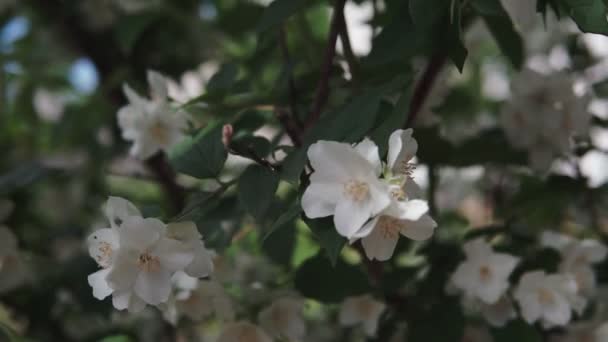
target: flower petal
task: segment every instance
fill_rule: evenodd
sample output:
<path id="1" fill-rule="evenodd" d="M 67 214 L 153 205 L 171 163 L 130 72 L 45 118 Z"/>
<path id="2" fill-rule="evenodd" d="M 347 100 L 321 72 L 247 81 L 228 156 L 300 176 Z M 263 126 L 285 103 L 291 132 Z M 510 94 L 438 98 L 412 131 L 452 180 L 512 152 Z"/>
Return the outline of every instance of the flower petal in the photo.
<path id="1" fill-rule="evenodd" d="M 405 130 L 400 129 L 393 132 L 389 138 L 389 149 L 387 159 L 388 165 L 392 172 L 396 174 L 403 173 L 403 166 L 413 158 L 417 151 L 418 145 L 416 141 L 412 136 L 413 130 L 409 129 Z"/>
<path id="2" fill-rule="evenodd" d="M 301 205 L 307 217 L 312 218 L 317 218 L 329 216 L 334 214 L 337 202 L 343 190 L 342 186 L 338 184 L 316 183 L 311 183 L 306 189 L 301 200 Z"/>
<path id="3" fill-rule="evenodd" d="M 429 239 L 433 234 L 437 224 L 429 215 L 425 214 L 419 220 L 413 221 L 403 221 L 404 224 L 401 230 L 401 234 L 406 237 L 415 241 L 421 241 Z"/>
<path id="4" fill-rule="evenodd" d="M 110 196 L 107 201 L 104 207 L 104 212 L 112 227 L 116 228 L 127 218 L 133 216 L 142 217 L 141 213 L 134 204 L 127 200 L 123 198 L 118 197 Z"/>
<path id="5" fill-rule="evenodd" d="M 378 147 L 373 141 L 366 137 L 364 140 L 357 144 L 354 148 L 357 152 L 371 164 L 375 171 L 376 176 L 380 176 L 382 169 L 382 164 L 380 160 Z"/>
<path id="6" fill-rule="evenodd" d="M 362 244 L 366 254 L 369 259 L 372 260 L 376 259 L 380 261 L 385 261 L 390 259 L 393 254 L 399 238 L 398 234 L 393 235 L 389 234 L 384 234 L 381 230 L 376 227 L 370 234 L 362 239 Z"/>
<path id="7" fill-rule="evenodd" d="M 153 218 L 144 218 L 132 216 L 125 219 L 118 231 L 119 233 L 119 242 L 121 247 L 138 251 L 143 251 L 153 246 L 165 233 L 165 224 L 160 220 Z"/>
<path id="8" fill-rule="evenodd" d="M 110 270 L 108 269 L 102 269 L 88 276 L 88 284 L 92 287 L 93 291 L 93 296 L 99 300 L 103 300 L 113 292 L 113 288 L 110 288 L 106 280 L 106 276 L 107 276 Z"/>
<path id="9" fill-rule="evenodd" d="M 153 272 L 140 272 L 134 284 L 134 293 L 138 296 L 145 302 L 151 305 L 157 305 L 168 300 L 171 290 L 171 272 L 162 268 L 161 269 Z"/>

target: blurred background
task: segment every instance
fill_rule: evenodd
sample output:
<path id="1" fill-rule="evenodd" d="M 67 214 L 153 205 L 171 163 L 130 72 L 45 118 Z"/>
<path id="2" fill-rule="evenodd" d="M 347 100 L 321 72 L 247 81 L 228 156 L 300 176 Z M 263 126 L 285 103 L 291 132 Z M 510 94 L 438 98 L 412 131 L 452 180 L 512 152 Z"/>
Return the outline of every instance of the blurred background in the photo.
<path id="1" fill-rule="evenodd" d="M 88 257 L 84 240 L 93 229 L 106 226 L 101 208 L 108 195 L 125 197 L 137 204 L 147 216 L 171 218 L 182 209 L 190 191 L 214 189 L 218 184 L 179 175 L 175 189 L 174 175 L 162 154 L 142 162 L 130 156 L 116 121 L 116 110 L 127 103 L 121 88 L 126 82 L 141 94 L 147 94 L 146 70 L 156 70 L 170 78 L 169 97 L 193 116 L 199 128 L 215 120 L 233 121 L 235 133 L 259 137 L 272 146 L 288 145 L 272 108 L 291 105 L 303 116 L 313 99 L 330 27 L 331 7 L 326 0 L 299 1 L 300 10 L 287 21 L 274 23 L 266 10 L 267 0 L 0 0 L 0 165 L 0 225 L 8 226 L 18 239 L 20 266 L 15 270 L 0 261 L 0 325 L 29 341 L 116 341 L 173 339 L 174 330 L 155 310 L 135 316 L 113 310 L 111 304 L 94 299 L 85 277 L 97 269 L 94 260 Z M 554 227 L 577 233 L 592 225 L 607 238 L 608 118 L 608 37 L 581 33 L 570 19 L 557 20 L 550 10 L 543 21 L 539 16 L 531 30 L 524 35 L 525 65 L 541 72 L 563 71 L 576 76 L 577 86 L 594 92 L 589 108 L 593 120 L 588 136 L 581 140 L 572 158 L 555 159 L 547 177 L 539 177 L 525 168 L 526 158 L 517 149 L 493 150 L 497 146 L 507 147 L 500 131 L 500 107 L 511 96 L 510 81 L 515 72 L 482 22 L 474 20 L 465 30 L 463 40 L 469 54 L 462 73 L 449 62 L 443 67 L 415 123 L 421 148 L 415 179 L 430 192 L 440 227 L 439 238 L 447 240 L 495 223 L 495 216 L 507 217 L 516 211 L 527 226 Z M 330 108 L 344 102 L 352 88 L 400 74 L 417 81 L 432 54 L 402 52 L 407 58 L 391 55 L 403 41 L 381 32 L 395 20 L 396 1 L 362 0 L 346 2 L 344 16 L 350 37 L 350 48 L 339 42 L 331 80 Z M 197 222 L 212 248 L 224 252 L 234 265 L 260 265 L 262 259 L 274 261 L 277 269 L 252 275 L 255 283 L 286 283 L 293 279 L 290 272 L 320 249 L 309 230 L 300 222 L 290 235 L 281 236 L 277 243 L 286 245 L 284 252 L 257 244 L 261 234 L 237 202 L 235 193 L 228 193 Z M 313 303 L 306 310 L 312 326 L 321 325 L 332 313 Z M 222 177 L 233 179 L 249 162 L 231 155 Z M 331 330 L 320 328 L 311 341 L 337 341 Z M 344 249 L 342 255 L 353 263 L 361 262 L 351 248 Z M 293 196 L 293 189 L 281 182 L 278 196 Z M 293 104 L 289 91 L 293 79 L 299 96 Z M 424 261 L 403 257 L 400 262 L 408 267 Z M 217 330 L 213 323 L 207 323 L 204 335 Z M 395 101 L 389 96 L 386 104 L 390 110 Z M 245 252 L 252 260 L 236 260 Z"/>

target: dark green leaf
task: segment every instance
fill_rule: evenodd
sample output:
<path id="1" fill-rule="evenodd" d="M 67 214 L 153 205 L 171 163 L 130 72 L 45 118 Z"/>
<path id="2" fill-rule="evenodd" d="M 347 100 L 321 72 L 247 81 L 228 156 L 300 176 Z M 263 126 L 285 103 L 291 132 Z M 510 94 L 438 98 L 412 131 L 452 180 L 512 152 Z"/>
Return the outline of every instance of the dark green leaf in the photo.
<path id="1" fill-rule="evenodd" d="M 317 219 L 310 219 L 304 220 L 317 239 L 319 243 L 325 251 L 332 265 L 335 265 L 342 249 L 346 242 L 346 239 L 338 234 L 335 228 L 332 217 Z"/>
<path id="2" fill-rule="evenodd" d="M 285 212 L 274 222 L 262 240 L 264 241 L 267 239 L 278 230 L 284 227 L 288 223 L 296 219 L 302 212 L 302 208 L 300 204 L 299 199 Z"/>
<path id="3" fill-rule="evenodd" d="M 464 334 L 465 319 L 460 308 L 460 303 L 457 299 L 451 298 L 446 298 L 439 303 L 436 303 L 430 311 L 417 313 L 412 322 L 407 341 L 416 342 L 434 342 L 457 341 L 461 341 Z"/>
<path id="4" fill-rule="evenodd" d="M 272 226 L 280 225 L 273 230 L 272 234 L 266 234 L 262 243 L 262 249 L 266 255 L 267 255 L 274 261 L 288 268 L 291 266 L 291 261 L 296 239 L 296 228 L 294 219 L 293 217 L 285 222 L 281 223 L 282 219 L 281 218 Z M 287 218 L 283 218 L 284 221 Z"/>
<path id="5" fill-rule="evenodd" d="M 218 176 L 223 167 L 227 157 L 227 152 L 222 140 L 222 125 L 199 132 L 196 136 L 187 138 L 171 150 L 169 156 L 172 166 L 179 172 L 198 178 L 214 178 Z"/>
<path id="6" fill-rule="evenodd" d="M 115 31 L 114 31 L 117 43 L 124 53 L 129 54 L 132 50 L 135 44 L 145 30 L 157 20 L 158 20 L 158 13 L 154 12 L 145 12 L 127 16 L 121 16 L 119 21 L 115 26 Z"/>
<path id="7" fill-rule="evenodd" d="M 339 260 L 334 267 L 328 261 L 326 257 L 321 254 L 317 255 L 305 261 L 299 268 L 295 277 L 295 287 L 305 297 L 325 302 L 331 302 L 336 303 L 341 301 L 347 297 L 366 293 L 370 290 L 367 277 L 358 267 L 347 264 L 343 261 Z"/>
<path id="8" fill-rule="evenodd" d="M 608 22 L 607 18 L 608 10 L 603 0 L 561 0 L 561 4 L 566 8 L 567 12 L 583 32 L 595 33 L 608 35 Z"/>
<path id="9" fill-rule="evenodd" d="M 238 195 L 239 201 L 246 211 L 257 219 L 262 219 L 266 213 L 273 200 L 279 182 L 279 178 L 277 174 L 259 165 L 255 164 L 249 166 L 243 173 L 240 178 L 238 184 Z"/>

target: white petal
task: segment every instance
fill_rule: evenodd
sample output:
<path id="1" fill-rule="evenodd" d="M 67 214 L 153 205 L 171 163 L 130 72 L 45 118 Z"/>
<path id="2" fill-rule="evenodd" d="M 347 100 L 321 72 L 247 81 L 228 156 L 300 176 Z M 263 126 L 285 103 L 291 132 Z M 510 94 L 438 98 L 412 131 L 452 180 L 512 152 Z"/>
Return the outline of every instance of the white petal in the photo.
<path id="1" fill-rule="evenodd" d="M 317 218 L 329 216 L 334 214 L 338 198 L 341 198 L 341 193 L 343 189 L 342 185 L 337 184 L 311 183 L 306 189 L 301 200 L 301 205 L 307 217 L 312 218 Z"/>
<path id="2" fill-rule="evenodd" d="M 493 253 L 492 247 L 486 242 L 484 238 L 478 238 L 468 242 L 464 244 L 463 249 L 467 258 L 472 259 L 483 259 L 489 255 Z"/>
<path id="3" fill-rule="evenodd" d="M 369 201 L 364 201 L 360 203 L 348 200 L 345 200 L 337 204 L 334 216 L 334 222 L 337 232 L 341 235 L 347 238 L 351 238 L 362 228 L 365 223 L 371 216 L 371 210 Z"/>
<path id="4" fill-rule="evenodd" d="M 168 97 L 167 82 L 166 78 L 161 74 L 155 71 L 148 70 L 147 75 L 148 83 L 150 88 L 151 94 L 151 99 L 158 101 L 163 101 Z"/>
<path id="5" fill-rule="evenodd" d="M 93 291 L 93 296 L 99 300 L 103 300 L 113 292 L 113 289 L 109 287 L 107 282 L 106 277 L 109 272 L 109 269 L 102 269 L 88 276 L 88 284 L 92 287 Z"/>
<path id="6" fill-rule="evenodd" d="M 206 250 L 204 246 L 201 241 L 201 246 L 195 252 L 195 256 L 191 263 L 186 267 L 184 271 L 189 275 L 197 278 L 208 277 L 212 273 L 214 268 L 213 259 L 213 254 Z"/>
<path id="7" fill-rule="evenodd" d="M 118 291 L 113 293 L 112 302 L 115 309 L 120 310 L 124 310 L 128 308 L 131 295 L 131 291 Z"/>
<path id="8" fill-rule="evenodd" d="M 172 272 L 183 269 L 191 263 L 194 258 L 194 251 L 190 246 L 182 242 L 173 239 L 161 238 L 157 244 L 151 252 L 154 255 L 158 256 L 162 267 Z"/>
<path id="9" fill-rule="evenodd" d="M 165 233 L 165 224 L 159 220 L 154 218 L 144 218 L 132 216 L 124 220 L 119 231 L 119 241 L 121 248 L 132 249 L 138 251 L 143 251 L 153 246 Z"/>
<path id="10" fill-rule="evenodd" d="M 140 272 L 134 284 L 134 293 L 138 296 L 145 302 L 151 305 L 157 305 L 167 301 L 169 297 L 171 289 L 171 273 L 167 270 L 161 269 L 154 272 Z"/>
<path id="11" fill-rule="evenodd" d="M 136 106 L 143 106 L 147 101 L 137 94 L 127 83 L 123 84 L 123 92 L 127 98 L 130 103 Z"/>
<path id="12" fill-rule="evenodd" d="M 400 219 L 412 221 L 415 221 L 419 219 L 428 212 L 429 208 L 427 202 L 423 200 L 411 200 L 409 201 L 399 202 L 400 215 L 397 217 Z"/>
<path id="13" fill-rule="evenodd" d="M 140 312 L 145 308 L 146 304 L 145 302 L 136 295 L 134 294 L 133 293 L 130 297 L 129 303 L 128 310 L 131 313 L 136 313 Z"/>
<path id="14" fill-rule="evenodd" d="M 106 277 L 109 286 L 115 290 L 120 291 L 125 291 L 131 289 L 138 274 L 139 270 L 136 264 L 137 256 L 124 251 L 119 251 L 115 259 L 115 263 L 110 269 L 110 271 Z"/>
<path id="15" fill-rule="evenodd" d="M 118 197 L 110 196 L 107 201 L 104 207 L 104 212 L 112 227 L 116 228 L 127 218 L 133 216 L 142 217 L 141 212 L 136 208 L 134 204 L 127 200 L 123 198 Z"/>
<path id="16" fill-rule="evenodd" d="M 354 243 L 354 241 L 367 236 L 374 230 L 378 221 L 380 217 L 380 215 L 375 217 L 370 220 L 359 230 L 350 238 L 352 240 L 348 243 Z"/>
<path id="17" fill-rule="evenodd" d="M 181 241 L 200 240 L 202 237 L 195 223 L 190 221 L 183 221 L 181 222 L 174 222 L 167 224 L 167 237 Z"/>
<path id="18" fill-rule="evenodd" d="M 372 260 L 376 259 L 380 261 L 385 261 L 390 259 L 393 254 L 399 238 L 399 234 L 393 235 L 384 234 L 380 229 L 376 228 L 367 236 L 362 239 L 362 244 L 366 254 L 369 259 Z"/>
<path id="19" fill-rule="evenodd" d="M 408 162 L 413 158 L 417 151 L 418 146 L 416 140 L 412 136 L 413 129 L 402 130 L 400 129 L 393 132 L 389 138 L 389 148 L 387 160 L 389 168 L 395 173 L 401 173 L 403 165 Z"/>
<path id="20" fill-rule="evenodd" d="M 308 150 L 308 156 L 311 164 L 315 172 L 311 176 L 311 183 L 317 182 L 317 179 L 327 182 L 342 183 L 355 176 L 371 174 L 375 172 L 374 167 L 348 144 L 329 141 L 318 141 L 310 146 Z"/>
<path id="21" fill-rule="evenodd" d="M 118 242 L 118 234 L 114 229 L 108 228 L 96 230 L 87 239 L 89 254 L 100 266 L 105 267 L 111 266 L 119 245 Z"/>
<path id="22" fill-rule="evenodd" d="M 382 168 L 382 164 L 380 160 L 378 147 L 373 141 L 368 138 L 366 138 L 354 147 L 356 151 L 368 161 L 373 167 L 377 176 L 381 175 Z"/>
<path id="23" fill-rule="evenodd" d="M 410 239 L 417 241 L 421 241 L 429 239 L 433 234 L 437 224 L 430 216 L 425 214 L 419 220 L 415 221 L 405 221 L 402 229 L 401 230 L 401 234 Z"/>

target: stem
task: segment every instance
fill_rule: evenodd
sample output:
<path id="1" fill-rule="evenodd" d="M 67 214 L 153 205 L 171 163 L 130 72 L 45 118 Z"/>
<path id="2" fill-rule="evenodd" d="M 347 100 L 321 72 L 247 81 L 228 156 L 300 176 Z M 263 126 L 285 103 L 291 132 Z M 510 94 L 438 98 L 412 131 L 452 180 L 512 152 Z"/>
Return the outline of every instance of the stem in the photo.
<path id="1" fill-rule="evenodd" d="M 298 125 L 296 126 L 302 127 L 303 124 L 300 120 L 297 109 L 297 90 L 292 70 L 293 66 L 287 43 L 287 38 L 284 26 L 280 31 L 280 38 L 279 40 L 282 53 L 286 65 L 288 69 L 288 76 L 289 98 L 291 110 L 291 114 L 293 121 Z"/>
<path id="2" fill-rule="evenodd" d="M 414 91 L 407 118 L 404 124 L 404 128 L 412 127 L 418 114 L 429 95 L 436 79 L 447 59 L 444 54 L 440 54 L 432 57 Z"/>
<path id="3" fill-rule="evenodd" d="M 321 70 L 321 76 L 317 86 L 317 89 L 311 112 L 308 117 L 304 125 L 304 130 L 307 130 L 315 124 L 320 117 L 323 108 L 328 100 L 329 94 L 329 79 L 331 75 L 331 69 L 336 51 L 336 45 L 340 23 L 339 17 L 343 15 L 343 11 L 346 0 L 336 0 L 334 4 L 332 20 L 327 44 L 325 52 L 324 59 Z"/>
<path id="4" fill-rule="evenodd" d="M 228 149 L 230 153 L 249 159 L 255 162 L 261 166 L 268 168 L 271 172 L 278 172 L 279 166 L 273 164 L 264 158 L 257 155 L 257 154 L 251 147 L 239 144 L 235 142 L 231 142 Z"/>
<path id="5" fill-rule="evenodd" d="M 300 136 L 300 128 L 294 125 L 294 120 L 290 120 L 290 118 L 284 109 L 279 108 L 275 108 L 275 114 L 277 118 L 284 128 L 286 133 L 290 138 L 295 146 L 298 147 L 302 146 L 302 142 Z"/>

